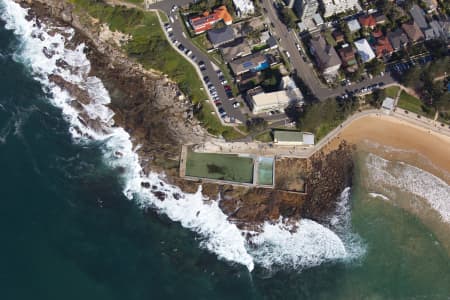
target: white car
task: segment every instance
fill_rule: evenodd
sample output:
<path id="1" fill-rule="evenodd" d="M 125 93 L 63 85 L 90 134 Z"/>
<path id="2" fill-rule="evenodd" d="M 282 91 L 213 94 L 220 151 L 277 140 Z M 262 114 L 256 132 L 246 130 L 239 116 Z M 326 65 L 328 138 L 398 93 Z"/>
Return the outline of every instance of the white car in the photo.
<path id="1" fill-rule="evenodd" d="M 235 109 L 240 107 L 240 106 L 239 102 L 234 102 L 233 104 L 233 108 L 235 108 Z"/>

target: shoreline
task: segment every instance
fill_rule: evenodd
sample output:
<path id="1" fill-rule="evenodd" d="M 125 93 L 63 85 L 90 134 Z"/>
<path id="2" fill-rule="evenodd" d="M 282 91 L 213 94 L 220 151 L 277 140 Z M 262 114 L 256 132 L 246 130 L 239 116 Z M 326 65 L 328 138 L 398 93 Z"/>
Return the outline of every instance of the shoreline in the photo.
<path id="1" fill-rule="evenodd" d="M 341 131 L 331 143 L 335 143 L 341 139 L 356 145 L 363 150 L 372 151 L 376 154 L 388 159 L 402 161 L 417 167 L 430 173 L 442 179 L 450 185 L 450 157 L 449 153 L 450 145 L 450 137 L 441 133 L 430 131 L 426 128 L 395 116 L 380 114 L 365 116 L 354 121 Z"/>

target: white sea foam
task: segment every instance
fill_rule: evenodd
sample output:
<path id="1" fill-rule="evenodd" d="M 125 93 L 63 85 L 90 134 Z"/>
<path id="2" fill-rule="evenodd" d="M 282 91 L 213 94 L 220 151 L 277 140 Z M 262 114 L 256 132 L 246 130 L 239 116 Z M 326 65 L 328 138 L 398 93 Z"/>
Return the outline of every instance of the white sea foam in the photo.
<path id="1" fill-rule="evenodd" d="M 369 171 L 368 175 L 371 182 L 375 182 L 380 185 L 389 186 L 393 186 L 407 192 L 411 193 L 427 200 L 431 207 L 439 213 L 444 222 L 450 223 L 450 188 L 448 184 L 439 178 L 423 170 L 405 163 L 393 162 L 387 160 L 373 154 L 369 154 L 366 161 Z"/>
<path id="2" fill-rule="evenodd" d="M 373 198 L 381 198 L 381 199 L 386 201 L 390 201 L 389 197 L 386 196 L 382 194 L 373 192 L 369 192 L 368 195 Z"/>
<path id="3" fill-rule="evenodd" d="M 277 223 L 273 224 L 266 222 L 263 227 L 263 232 L 249 239 L 254 246 L 250 252 L 257 263 L 269 269 L 272 265 L 281 266 L 285 266 L 290 268 L 301 269 L 332 261 L 349 261 L 361 257 L 365 252 L 365 248 L 359 236 L 351 232 L 351 225 L 350 188 L 346 188 L 340 195 L 336 212 L 330 221 L 332 227 L 328 228 L 312 220 L 303 219 L 291 225 L 283 223 L 281 218 Z"/>
<path id="4" fill-rule="evenodd" d="M 216 201 L 205 202 L 200 189 L 194 194 L 185 194 L 177 187 L 167 184 L 163 175 L 154 173 L 144 176 L 128 133 L 120 127 L 113 127 L 113 111 L 104 106 L 110 102 L 109 95 L 99 78 L 89 76 L 90 64 L 84 53 L 84 44 L 80 45 L 74 50 L 64 48 L 65 36 L 70 40 L 74 33 L 73 29 L 63 28 L 65 35 L 56 34 L 52 36 L 46 33 L 47 25 L 43 24 L 39 30 L 33 21 L 26 21 L 27 11 L 11 0 L 0 0 L 0 17 L 6 21 L 6 27 L 20 37 L 21 43 L 13 58 L 29 67 L 35 78 L 41 82 L 45 91 L 50 93 L 49 102 L 62 109 L 63 116 L 70 125 L 70 132 L 75 142 L 88 143 L 93 139 L 102 142 L 102 150 L 106 162 L 113 167 L 121 167 L 124 171 L 124 193 L 129 199 L 133 199 L 143 208 L 154 208 L 163 213 L 173 220 L 180 222 L 183 227 L 191 229 L 202 237 L 201 246 L 217 254 L 219 258 L 245 265 L 251 271 L 254 267 L 254 261 L 266 267 L 276 264 L 302 268 L 317 265 L 325 261 L 347 258 L 350 253 L 342 239 L 331 230 L 313 221 L 303 219 L 297 223 L 298 230 L 292 234 L 283 223 L 264 225 L 264 231 L 251 239 L 250 243 L 244 238 L 244 234 L 233 224 L 229 222 Z M 84 125 L 80 120 L 80 112 L 71 105 L 73 98 L 69 93 L 48 80 L 49 74 L 55 74 L 87 91 L 92 99 L 91 103 L 83 106 L 83 113 L 102 123 L 102 131 L 97 131 Z M 57 60 L 65 61 L 70 68 L 57 67 Z M 44 46 L 54 54 L 50 57 L 43 54 Z M 163 201 L 155 196 L 155 192 L 165 195 Z M 150 183 L 151 189 L 142 187 L 142 182 Z"/>

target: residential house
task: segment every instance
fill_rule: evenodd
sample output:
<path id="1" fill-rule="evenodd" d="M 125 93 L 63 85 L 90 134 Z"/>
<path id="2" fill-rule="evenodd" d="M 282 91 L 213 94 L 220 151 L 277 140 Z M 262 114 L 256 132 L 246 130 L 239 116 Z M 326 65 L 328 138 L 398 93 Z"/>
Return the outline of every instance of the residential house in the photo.
<path id="1" fill-rule="evenodd" d="M 423 31 L 424 36 L 425 40 L 429 40 L 439 38 L 439 35 L 436 35 L 434 29 L 431 27 Z"/>
<path id="2" fill-rule="evenodd" d="M 374 16 L 372 15 L 363 15 L 358 18 L 359 24 L 360 22 L 361 27 L 366 28 L 374 29 L 376 26 L 376 20 Z"/>
<path id="3" fill-rule="evenodd" d="M 231 68 L 233 72 L 236 76 L 243 74 L 247 72 L 257 72 L 265 69 L 269 67 L 269 63 L 268 63 L 265 55 L 261 52 L 257 52 L 234 60 L 229 63 Z"/>
<path id="4" fill-rule="evenodd" d="M 424 39 L 424 35 L 417 24 L 414 22 L 410 23 L 405 23 L 401 26 L 404 31 L 412 42 L 416 42 L 420 40 Z"/>
<path id="5" fill-rule="evenodd" d="M 423 0 L 423 2 L 427 8 L 427 12 L 430 13 L 434 12 L 437 9 L 438 5 L 438 4 L 437 0 Z"/>
<path id="6" fill-rule="evenodd" d="M 199 34 L 211 29 L 212 29 L 213 25 L 222 20 L 223 20 L 226 25 L 231 25 L 233 20 L 231 16 L 228 12 L 226 6 L 220 6 L 211 13 L 205 11 L 202 16 L 198 16 L 196 17 L 190 18 L 189 22 L 192 28 L 196 34 Z"/>
<path id="7" fill-rule="evenodd" d="M 379 38 L 383 36 L 383 33 L 381 29 L 376 29 L 378 30 L 373 31 L 371 34 L 374 39 L 375 39 Z"/>
<path id="8" fill-rule="evenodd" d="M 312 38 L 310 42 L 310 49 L 315 58 L 316 61 L 319 68 L 323 74 L 327 79 L 336 76 L 339 69 L 341 65 L 341 61 L 334 48 L 326 43 L 325 39 L 320 35 L 319 36 Z"/>
<path id="9" fill-rule="evenodd" d="M 357 68 L 357 62 L 355 54 L 355 51 L 351 45 L 346 44 L 340 49 L 338 51 L 340 57 L 342 62 L 342 66 L 346 68 L 348 72 L 349 71 L 355 71 Z"/>
<path id="10" fill-rule="evenodd" d="M 378 13 L 374 14 L 374 15 L 376 22 L 377 25 L 383 25 L 387 23 L 388 22 L 388 18 L 383 14 L 381 13 Z"/>
<path id="11" fill-rule="evenodd" d="M 367 40 L 368 39 L 361 39 L 354 42 L 354 43 L 358 53 L 363 63 L 364 63 L 368 62 L 374 58 L 375 58 L 375 54 L 372 49 L 370 45 Z"/>
<path id="12" fill-rule="evenodd" d="M 395 52 L 401 49 L 406 46 L 408 42 L 408 38 L 401 28 L 399 28 L 394 31 L 389 32 L 387 35 L 388 38 Z"/>
<path id="13" fill-rule="evenodd" d="M 225 26 L 224 27 L 212 29 L 207 32 L 207 37 L 215 49 L 221 45 L 222 45 L 232 41 L 235 39 L 235 33 L 231 26 Z"/>
<path id="14" fill-rule="evenodd" d="M 391 55 L 394 51 L 394 50 L 388 38 L 384 36 L 383 37 L 379 37 L 376 41 L 375 46 L 375 51 L 376 57 L 380 58 L 382 57 Z"/>
<path id="15" fill-rule="evenodd" d="M 446 37 L 444 33 L 444 31 L 440 23 L 440 22 L 434 20 L 429 23 L 430 27 L 433 31 L 434 36 L 438 39 L 439 38 L 446 39 Z"/>
<path id="16" fill-rule="evenodd" d="M 343 32 L 339 30 L 334 30 L 332 34 L 334 39 L 335 39 L 336 43 L 340 43 L 345 41 L 345 38 Z"/>
<path id="17" fill-rule="evenodd" d="M 222 54 L 222 56 L 226 62 L 230 62 L 238 58 L 246 56 L 251 54 L 251 48 L 246 38 L 242 37 L 240 37 L 231 42 L 225 44 L 220 47 L 220 50 Z"/>
<path id="18" fill-rule="evenodd" d="M 348 20 L 347 25 L 351 33 L 353 33 L 360 30 L 361 28 L 360 24 L 359 24 L 358 20 L 354 19 L 353 19 L 349 21 Z"/>
<path id="19" fill-rule="evenodd" d="M 428 24 L 425 18 L 425 14 L 423 10 L 416 4 L 414 4 L 410 10 L 410 13 L 414 21 L 422 31 L 428 28 Z"/>
<path id="20" fill-rule="evenodd" d="M 333 15 L 341 13 L 346 11 L 351 10 L 361 11 L 361 7 L 358 0 L 321 0 L 323 4 L 324 10 L 325 8 L 324 17 L 329 17 Z"/>

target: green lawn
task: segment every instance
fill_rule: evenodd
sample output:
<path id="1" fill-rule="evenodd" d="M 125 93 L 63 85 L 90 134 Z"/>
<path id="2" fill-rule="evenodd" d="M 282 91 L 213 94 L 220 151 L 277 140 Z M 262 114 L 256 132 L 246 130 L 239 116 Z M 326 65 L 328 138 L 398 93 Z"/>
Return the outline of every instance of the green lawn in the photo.
<path id="1" fill-rule="evenodd" d="M 266 132 L 264 132 L 255 136 L 255 140 L 263 142 L 272 142 L 273 140 L 272 135 L 270 131 Z"/>
<path id="2" fill-rule="evenodd" d="M 386 97 L 389 97 L 393 99 L 396 99 L 398 92 L 400 88 L 397 86 L 391 86 L 386 88 L 384 88 Z"/>
<path id="3" fill-rule="evenodd" d="M 419 115 L 425 116 L 431 118 L 435 117 L 434 116 L 434 110 L 429 108 L 426 108 L 423 104 L 421 100 L 411 95 L 404 91 L 402 91 L 400 95 L 398 103 L 398 107 Z"/>
<path id="4" fill-rule="evenodd" d="M 163 23 L 169 23 L 169 19 L 165 12 L 162 11 L 158 11 L 158 13 Z"/>
<path id="5" fill-rule="evenodd" d="M 186 175 L 195 177 L 224 180 L 245 183 L 253 183 L 253 159 L 246 157 L 240 157 L 236 155 L 211 153 L 198 153 L 189 151 L 187 156 L 186 169 Z"/>

